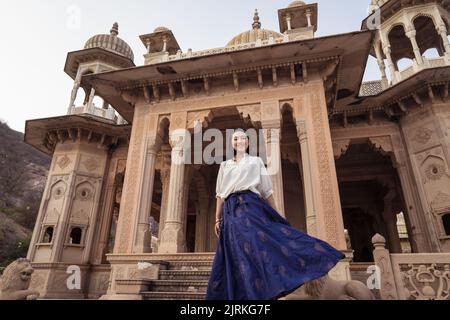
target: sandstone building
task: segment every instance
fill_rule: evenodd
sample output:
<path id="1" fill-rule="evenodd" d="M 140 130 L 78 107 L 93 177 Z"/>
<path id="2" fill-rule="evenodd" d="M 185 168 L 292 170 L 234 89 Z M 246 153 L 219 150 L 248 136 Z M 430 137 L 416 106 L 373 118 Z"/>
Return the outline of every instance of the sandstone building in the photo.
<path id="1" fill-rule="evenodd" d="M 95 36 L 88 40 L 84 48 L 68 54 L 64 70 L 75 81 L 66 116 L 27 121 L 25 142 L 54 157 L 52 163 L 28 255 L 35 268 L 32 285 L 48 298 L 123 298 L 127 299 L 202 298 L 216 245 L 214 232 L 215 186 L 219 165 L 202 163 L 187 164 L 172 160 L 186 156 L 185 144 L 197 128 L 221 130 L 240 128 L 262 130 L 260 155 L 279 170 L 272 177 L 277 205 L 292 225 L 324 240 L 346 253 L 347 257 L 333 271 L 334 278 L 367 278 L 366 270 L 375 262 L 381 270 L 381 287 L 378 293 L 382 299 L 446 298 L 450 283 L 450 41 L 450 3 L 444 0 L 372 0 L 370 16 L 362 22 L 361 31 L 316 38 L 318 5 L 295 1 L 278 12 L 280 32 L 264 29 L 256 12 L 250 30 L 237 35 L 225 47 L 196 52 L 182 51 L 171 29 L 160 27 L 140 37 L 146 51 L 144 66 L 135 66 L 133 50 L 119 36 L 118 24 L 114 24 L 109 34 Z M 369 56 L 377 58 L 381 80 L 361 83 Z M 80 289 L 67 288 L 67 267 L 80 266 L 82 278 Z M 402 229 L 397 227 L 398 216 L 405 220 Z M 216 156 L 224 160 L 225 149 Z M 194 146 L 187 156 L 195 157 Z"/>

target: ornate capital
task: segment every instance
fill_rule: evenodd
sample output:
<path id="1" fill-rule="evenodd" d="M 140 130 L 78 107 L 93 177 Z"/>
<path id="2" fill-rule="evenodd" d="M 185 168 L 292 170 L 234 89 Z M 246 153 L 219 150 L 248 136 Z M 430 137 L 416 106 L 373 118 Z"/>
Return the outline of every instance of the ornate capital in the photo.
<path id="1" fill-rule="evenodd" d="M 344 140 L 342 140 L 334 141 L 332 143 L 333 147 L 333 151 L 334 157 L 336 160 L 346 153 L 350 145 L 350 140 L 348 139 Z"/>
<path id="2" fill-rule="evenodd" d="M 410 30 L 405 33 L 405 34 L 409 39 L 414 38 L 415 38 L 417 33 L 416 30 L 412 29 L 414 30 Z"/>

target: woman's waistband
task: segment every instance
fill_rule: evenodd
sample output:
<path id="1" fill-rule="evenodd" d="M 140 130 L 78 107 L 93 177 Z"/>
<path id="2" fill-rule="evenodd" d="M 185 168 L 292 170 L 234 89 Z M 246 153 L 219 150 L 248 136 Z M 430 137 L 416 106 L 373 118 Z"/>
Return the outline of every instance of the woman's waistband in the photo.
<path id="1" fill-rule="evenodd" d="M 252 193 L 255 194 L 257 194 L 250 190 L 241 190 L 243 191 L 239 191 L 232 193 L 225 198 L 225 201 L 229 200 L 233 195 L 246 194 Z"/>

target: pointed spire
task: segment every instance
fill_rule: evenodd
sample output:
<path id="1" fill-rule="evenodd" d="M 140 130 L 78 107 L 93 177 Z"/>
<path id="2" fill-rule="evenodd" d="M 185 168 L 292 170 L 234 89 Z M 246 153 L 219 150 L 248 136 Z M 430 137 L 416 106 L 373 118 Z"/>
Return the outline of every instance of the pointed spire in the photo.
<path id="1" fill-rule="evenodd" d="M 253 20 L 254 20 L 254 21 L 252 25 L 253 29 L 260 29 L 261 27 L 261 25 L 259 16 L 257 8 L 256 10 L 255 8 L 255 12 Z"/>
<path id="2" fill-rule="evenodd" d="M 119 26 L 117 22 L 115 22 L 112 27 L 110 31 L 110 34 L 114 36 L 118 36 L 119 32 Z"/>

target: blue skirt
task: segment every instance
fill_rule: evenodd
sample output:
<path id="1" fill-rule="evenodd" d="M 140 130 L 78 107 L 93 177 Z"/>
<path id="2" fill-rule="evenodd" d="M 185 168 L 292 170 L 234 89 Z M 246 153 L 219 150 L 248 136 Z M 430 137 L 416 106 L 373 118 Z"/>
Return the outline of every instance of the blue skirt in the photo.
<path id="1" fill-rule="evenodd" d="M 345 255 L 325 242 L 307 235 L 294 228 L 275 210 L 257 194 L 250 191 L 244 191 L 231 194 L 225 201 L 220 234 L 207 290 L 206 300 L 270 300 L 277 299 L 291 293 L 307 282 L 324 277 Z"/>

